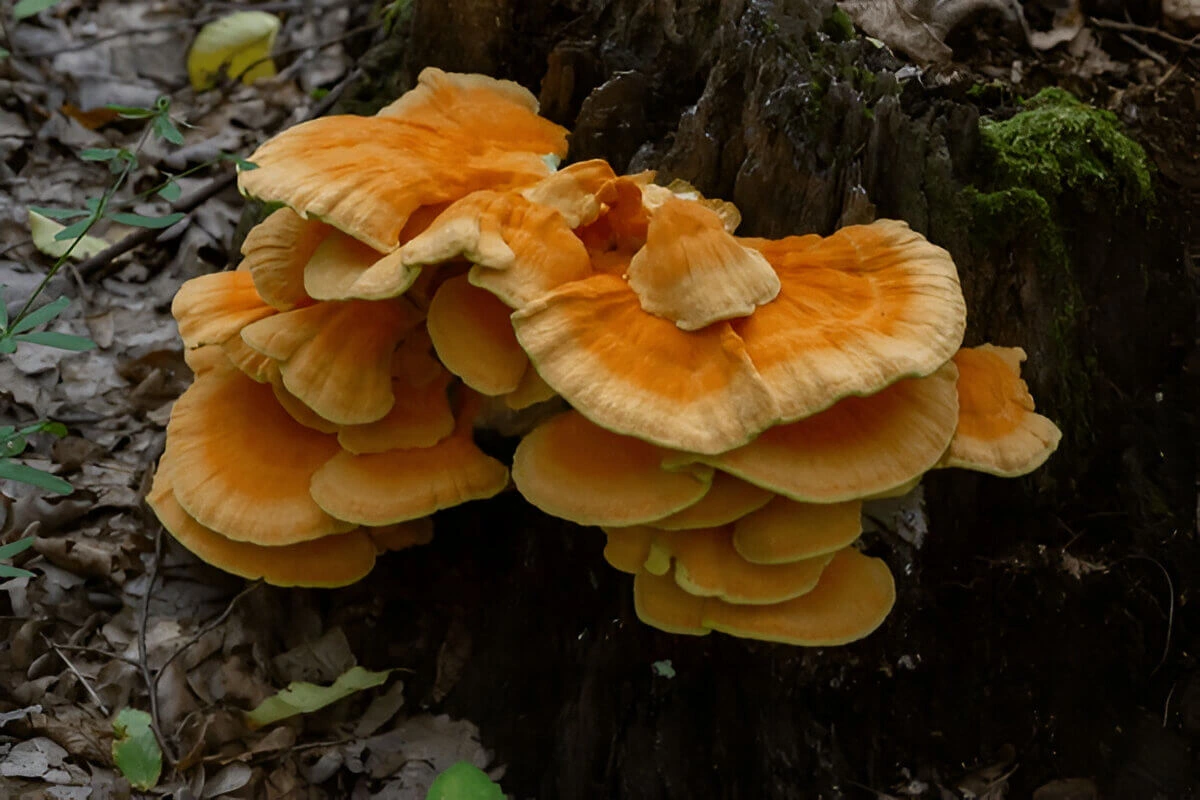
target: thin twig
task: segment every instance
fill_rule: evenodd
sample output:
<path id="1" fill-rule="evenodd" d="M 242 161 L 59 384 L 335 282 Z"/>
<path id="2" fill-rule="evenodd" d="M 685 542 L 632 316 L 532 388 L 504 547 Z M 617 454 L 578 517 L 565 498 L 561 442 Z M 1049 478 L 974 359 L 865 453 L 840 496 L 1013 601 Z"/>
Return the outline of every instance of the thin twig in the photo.
<path id="1" fill-rule="evenodd" d="M 173 767 L 177 761 L 175 753 L 163 734 L 160 727 L 156 683 L 147 661 L 147 648 L 146 641 L 150 604 L 154 586 L 158 577 L 158 566 L 161 561 L 164 531 L 160 526 L 155 539 L 155 550 L 150 569 L 149 578 L 142 604 L 137 643 L 138 647 L 139 666 L 142 673 L 144 682 L 149 690 L 150 718 L 151 727 L 168 766 Z"/>
<path id="2" fill-rule="evenodd" d="M 1165 663 L 1169 652 L 1173 629 L 1173 623 L 1175 607 L 1174 602 L 1175 593 L 1172 579 L 1167 569 L 1157 560 L 1148 556 L 1137 554 L 1133 554 L 1125 557 L 1131 559 L 1145 560 L 1157 566 L 1166 580 L 1169 592 L 1169 603 L 1167 615 L 1167 630 L 1162 654 L 1159 662 L 1150 675 L 1155 674 Z"/>
<path id="3" fill-rule="evenodd" d="M 1166 66 L 1170 63 L 1168 59 L 1148 46 L 1140 42 L 1131 36 L 1125 33 L 1118 33 L 1118 37 L 1127 44 L 1157 63 L 1161 66 Z"/>
<path id="4" fill-rule="evenodd" d="M 176 649 L 157 670 L 152 687 L 152 693 L 156 692 L 159 681 L 169 665 L 184 652 L 206 635 L 221 626 L 229 617 L 239 601 L 262 585 L 261 579 L 250 584 L 231 599 L 222 613 L 212 621 L 197 631 L 191 638 Z"/>
<path id="5" fill-rule="evenodd" d="M 1200 33 L 1186 40 L 1154 27 L 1140 25 L 1133 23 L 1093 17 L 1089 21 L 1098 27 L 1119 31 L 1132 32 L 1156 36 L 1179 46 L 1190 48 L 1200 48 Z"/>
<path id="6" fill-rule="evenodd" d="M 110 716 L 110 711 L 100 698 L 88 681 L 67 657 L 60 646 L 56 644 L 43 634 L 43 639 L 66 665 L 70 672 L 77 678 L 105 716 L 106 717 Z"/>
<path id="7" fill-rule="evenodd" d="M 89 654 L 124 663 L 136 667 L 140 667 L 140 661 L 97 648 L 79 645 L 57 644 L 56 647 L 67 652 L 77 652 Z"/>

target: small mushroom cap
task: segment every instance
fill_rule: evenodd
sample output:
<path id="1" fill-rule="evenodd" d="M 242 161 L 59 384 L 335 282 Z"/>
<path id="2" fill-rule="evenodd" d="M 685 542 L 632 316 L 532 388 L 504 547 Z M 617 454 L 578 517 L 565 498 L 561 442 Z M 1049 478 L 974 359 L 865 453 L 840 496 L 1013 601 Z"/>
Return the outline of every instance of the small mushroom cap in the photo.
<path id="1" fill-rule="evenodd" d="M 190 349 L 210 345 L 219 345 L 236 336 L 247 325 L 275 314 L 277 310 L 263 301 L 255 289 L 252 277 L 249 272 L 219 272 L 200 276 L 187 281 L 179 288 L 172 302 L 172 313 L 176 319 L 185 347 Z"/>
<path id="2" fill-rule="evenodd" d="M 639 176 L 620 176 L 604 188 L 602 196 L 603 204 L 600 217 L 576 229 L 576 234 L 585 244 L 591 255 L 594 269 L 621 275 L 626 271 L 630 258 L 646 243 L 650 213 L 644 201 L 649 187 Z M 616 254 L 620 255 L 614 262 L 609 259 Z"/>
<path id="3" fill-rule="evenodd" d="M 766 505 L 775 495 L 769 491 L 722 472 L 716 472 L 709 490 L 701 500 L 691 506 L 664 518 L 650 523 L 651 527 L 663 530 L 680 530 L 716 527 L 731 523 Z"/>
<path id="4" fill-rule="evenodd" d="M 675 179 L 665 186 L 645 182 L 641 187 L 643 204 L 649 213 L 653 214 L 667 201 L 675 198 L 697 203 L 715 213 L 721 220 L 725 230 L 730 233 L 734 232 L 741 223 L 741 213 L 734 204 L 726 200 L 705 198 L 692 184 L 680 179 Z"/>
<path id="5" fill-rule="evenodd" d="M 699 635 L 715 630 L 740 637 L 805 646 L 830 646 L 844 644 L 863 638 L 878 628 L 894 605 L 895 593 L 892 575 L 882 560 L 865 556 L 851 547 L 838 552 L 825 569 L 815 589 L 794 599 L 771 605 L 735 604 L 692 595 L 679 588 L 670 576 L 656 576 L 644 571 L 637 573 L 634 584 L 635 610 L 643 622 L 668 632 Z"/>
<path id="6" fill-rule="evenodd" d="M 478 189 L 529 185 L 550 173 L 542 155 L 566 155 L 565 129 L 537 116 L 534 97 L 516 85 L 480 76 L 447 74 L 431 68 L 422 72 L 418 87 L 372 118 L 344 115 L 312 120 L 288 129 L 262 145 L 250 158 L 258 168 L 238 174 L 241 191 L 266 201 L 284 202 L 306 218 L 318 218 L 383 253 L 396 249 L 408 218 L 421 206 L 449 202 Z"/>
<path id="7" fill-rule="evenodd" d="M 577 412 L 570 411 L 550 419 L 523 438 L 514 455 L 513 478 L 520 493 L 537 507 L 554 516 L 586 525 L 629 526 L 657 520 L 696 503 L 707 493 L 712 477 L 712 469 L 691 467 L 678 471 L 667 472 L 660 467 L 665 454 L 661 448 L 640 440 L 611 433 L 589 422 Z"/>
<path id="8" fill-rule="evenodd" d="M 254 349 L 279 361 L 283 385 L 302 402 L 326 420 L 347 425 L 373 422 L 387 414 L 394 402 L 391 384 L 391 357 L 403 336 L 420 322 L 420 313 L 403 299 L 382 301 L 326 302 L 282 313 L 245 328 L 241 336 Z"/>
<path id="9" fill-rule="evenodd" d="M 374 544 L 378 554 L 390 551 L 397 551 L 427 544 L 432 541 L 434 530 L 432 517 L 425 517 L 389 526 L 362 529 L 370 538 Z"/>
<path id="10" fill-rule="evenodd" d="M 306 220 L 290 208 L 283 207 L 277 210 L 251 229 L 241 247 L 241 252 L 244 257 L 239 269 L 247 271 L 253 276 L 254 285 L 265 302 L 280 310 L 288 310 L 312 302 L 304 288 L 304 268 L 322 241 L 336 229 L 316 220 Z"/>
<path id="11" fill-rule="evenodd" d="M 776 241 L 742 239 L 743 243 L 760 251 L 777 271 L 782 285 L 778 297 L 750 315 L 732 322 L 754 364 L 779 406 L 781 421 L 798 420 L 824 409 L 844 397 L 874 394 L 899 379 L 931 374 L 949 360 L 961 344 L 965 327 L 966 309 L 955 266 L 949 254 L 896 220 L 880 220 L 868 225 L 848 226 L 825 238 L 814 236 L 791 237 Z"/>
<path id="12" fill-rule="evenodd" d="M 344 450 L 353 454 L 378 453 L 394 450 L 429 448 L 451 435 L 456 424 L 447 393 L 452 376 L 443 369 L 440 377 L 421 386 L 416 386 L 404 375 L 393 375 L 394 405 L 384 417 L 372 423 L 341 427 L 338 433 L 338 440 Z"/>
<path id="13" fill-rule="evenodd" d="M 1026 474 L 1040 467 L 1056 449 L 1061 439 L 1061 431 L 1048 418 L 1035 413 L 1034 401 L 1020 375 L 1020 365 L 1027 358 L 1023 349 L 998 347 L 986 344 L 979 347 L 961 349 L 953 359 L 959 370 L 958 393 L 960 411 L 956 433 L 940 466 L 966 468 L 1003 477 L 1014 477 Z"/>
<path id="14" fill-rule="evenodd" d="M 309 495 L 308 487 L 313 473 L 339 451 L 336 438 L 299 425 L 277 402 L 269 385 L 259 384 L 228 364 L 203 371 L 175 404 L 167 430 L 169 445 L 159 467 L 184 510 L 202 525 L 227 538 L 272 547 L 286 545 L 347 531 L 356 526 L 335 518 L 321 510 Z"/>
<path id="15" fill-rule="evenodd" d="M 526 368 L 516 389 L 504 396 L 505 402 L 509 409 L 519 411 L 550 400 L 557 397 L 557 393 L 541 377 L 537 372 L 535 367 L 527 361 Z"/>
<path id="16" fill-rule="evenodd" d="M 740 557 L 732 543 L 732 526 L 719 527 L 685 531 L 660 532 L 652 546 L 664 549 L 674 561 L 674 577 L 678 586 L 691 594 L 707 597 L 716 597 L 728 603 L 760 605 L 778 603 L 806 594 L 815 588 L 822 573 L 833 558 L 833 553 L 824 553 L 805 559 L 769 565 L 751 563 Z"/>
<path id="17" fill-rule="evenodd" d="M 695 331 L 682 331 L 671 321 L 645 313 L 628 285 L 618 275 L 600 274 L 562 286 L 511 316 L 518 339 L 544 380 L 589 419 L 607 429 L 680 450 L 710 454 L 738 447 L 778 420 L 778 408 L 746 353 L 745 345 L 726 321 Z"/>
<path id="18" fill-rule="evenodd" d="M 958 417 L 955 365 L 950 362 L 928 377 L 903 380 L 869 397 L 847 397 L 825 411 L 803 420 L 773 427 L 748 444 L 731 451 L 701 460 L 771 491 L 803 502 L 832 503 L 877 494 L 905 484 L 935 466 L 949 445 Z M 675 456 L 669 465 L 688 457 Z"/>
<path id="19" fill-rule="evenodd" d="M 522 197 L 534 203 L 554 209 L 564 218 L 568 226 L 573 229 L 592 222 L 601 215 L 609 188 L 618 178 L 609 164 L 600 158 L 569 165 L 527 188 L 520 190 Z"/>
<path id="20" fill-rule="evenodd" d="M 603 554 L 606 561 L 616 569 L 626 573 L 636 575 L 645 568 L 646 563 L 650 556 L 651 548 L 660 530 L 644 526 L 631 526 L 629 527 L 607 527 L 603 528 L 607 541 Z"/>
<path id="21" fill-rule="evenodd" d="M 238 335 L 227 340 L 220 348 L 231 363 L 249 377 L 259 383 L 267 383 L 278 382 L 280 378 L 279 366 L 277 361 L 260 353 L 252 348 Z"/>
<path id="22" fill-rule="evenodd" d="M 508 483 L 507 467 L 477 449 L 472 437 L 472 425 L 479 405 L 473 398 L 460 411 L 454 433 L 431 447 L 356 455 L 343 450 L 325 464 L 312 476 L 311 495 L 327 513 L 364 525 L 383 526 L 419 518 L 472 500 L 485 499 L 502 491 Z"/>
<path id="23" fill-rule="evenodd" d="M 200 524 L 179 505 L 168 481 L 156 474 L 154 486 L 146 499 L 163 525 L 179 543 L 202 560 L 224 571 L 249 580 L 262 579 L 270 585 L 332 588 L 351 584 L 366 576 L 374 566 L 377 552 L 371 538 L 360 527 L 345 533 L 293 544 L 270 547 L 231 540 Z"/>
<path id="24" fill-rule="evenodd" d="M 440 263 L 462 257 L 473 263 L 470 282 L 491 292 L 512 308 L 519 308 L 558 286 L 587 276 L 592 271 L 587 251 L 562 215 L 552 208 L 532 202 L 516 192 L 478 191 L 451 205 L 422 233 L 403 246 L 400 252 L 403 263 L 412 266 Z"/>
<path id="25" fill-rule="evenodd" d="M 718 321 L 751 315 L 757 307 L 770 302 L 780 293 L 780 281 L 771 265 L 758 251 L 744 246 L 726 231 L 720 216 L 698 203 L 674 198 L 664 201 L 650 218 L 646 243 L 631 260 L 628 272 L 629 285 L 638 296 L 642 308 L 648 313 L 671 320 L 682 330 L 695 331 Z"/>
<path id="26" fill-rule="evenodd" d="M 489 292 L 471 285 L 465 274 L 446 280 L 437 291 L 428 310 L 427 328 L 439 358 L 446 367 L 473 389 L 485 395 L 496 396 L 517 391 L 529 366 L 529 360 L 517 341 L 509 318 L 511 311 L 502 301 Z"/>
<path id="27" fill-rule="evenodd" d="M 732 546 L 742 559 L 755 564 L 780 564 L 809 559 L 842 549 L 858 538 L 862 531 L 862 502 L 857 500 L 842 503 L 822 504 L 799 503 L 783 497 L 777 497 L 760 509 L 734 522 L 731 540 Z"/>

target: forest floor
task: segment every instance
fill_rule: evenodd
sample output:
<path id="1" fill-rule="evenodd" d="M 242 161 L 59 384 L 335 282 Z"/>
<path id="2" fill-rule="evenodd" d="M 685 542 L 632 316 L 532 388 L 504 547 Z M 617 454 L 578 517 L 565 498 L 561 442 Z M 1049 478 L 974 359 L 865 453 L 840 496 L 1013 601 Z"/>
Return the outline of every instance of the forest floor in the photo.
<path id="1" fill-rule="evenodd" d="M 222 154 L 246 157 L 264 138 L 324 110 L 345 86 L 379 24 L 345 1 L 228 3 L 193 0 L 67 0 L 36 16 L 16 22 L 4 6 L 0 96 L 0 278 L 10 307 L 30 296 L 53 261 L 32 242 L 27 207 L 80 208 L 86 198 L 100 198 L 115 178 L 107 163 L 81 159 L 83 151 L 125 148 L 138 154 L 127 190 L 140 193 L 185 170 L 178 201 L 150 194 L 127 209 L 150 217 L 181 207 L 188 215 L 129 253 L 66 267 L 47 285 L 42 299 L 72 298 L 52 329 L 92 338 L 98 347 L 75 355 L 32 344 L 0 357 L 0 423 L 60 420 L 69 435 L 37 438 L 23 462 L 70 480 L 75 492 L 59 497 L 13 481 L 0 484 L 0 544 L 32 536 L 37 540 L 15 563 L 35 575 L 0 582 L 0 798 L 104 800 L 132 796 L 129 784 L 114 766 L 112 717 L 126 706 L 150 710 L 148 684 L 158 687 L 153 715 L 167 745 L 167 765 L 155 794 L 183 798 L 423 798 L 432 777 L 459 760 L 482 767 L 518 797 L 537 794 L 537 769 L 485 719 L 523 719 L 521 700 L 485 683 L 491 665 L 473 650 L 471 627 L 452 611 L 435 625 L 419 617 L 419 598 L 385 599 L 387 581 L 428 588 L 430 567 L 444 568 L 460 548 L 476 548 L 499 565 L 521 561 L 492 530 L 472 545 L 477 521 L 451 514 L 440 520 L 434 545 L 385 556 L 370 582 L 344 591 L 281 590 L 233 579 L 196 560 L 165 536 L 143 502 L 173 401 L 191 381 L 169 308 L 177 287 L 190 277 L 234 266 L 243 202 L 230 183 L 232 165 Z M 1010 103 L 1050 84 L 1114 112 L 1149 153 L 1177 203 L 1200 213 L 1200 39 L 1160 21 L 1076 19 L 1029 1 L 1026 20 L 1045 37 L 1029 41 L 995 17 L 961 26 L 948 41 L 957 58 L 929 72 L 927 80 L 969 83 Z M 197 94 L 189 87 L 184 55 L 200 24 L 249 6 L 281 15 L 276 77 Z M 883 771 L 892 777 L 864 797 L 1007 798 L 1020 754 L 997 748 L 971 763 L 921 763 L 922 753 Z M 294 680 L 329 684 L 360 661 L 373 669 L 396 668 L 387 684 L 282 724 L 251 731 L 240 715 Z M 1141 768 L 1154 786 L 1186 786 L 1194 767 L 1149 731 Z M 182 146 L 143 135 L 147 123 L 95 112 L 106 103 L 152 108 L 162 95 L 183 135 Z M 1055 566 L 1085 591 L 1123 591 L 1102 583 L 1112 564 L 1063 551 Z M 1166 624 L 1147 634 L 1147 646 L 1162 647 L 1178 592 L 1168 571 L 1149 568 L 1138 580 L 1160 603 Z M 1038 776 L 1039 800 L 1098 797 L 1092 775 L 1067 772 Z M 1191 725 L 1200 731 L 1200 680 L 1170 686 L 1167 703 L 1190 703 Z M 110 245 L 138 232 L 114 220 L 91 231 Z M 647 654 L 645 672 L 661 681 L 670 666 Z M 501 497 L 497 506 L 517 520 L 532 513 Z M 517 663 L 504 668 L 553 672 L 562 665 Z M 445 602 L 460 591 L 443 584 L 433 602 Z M 444 581 L 479 579 L 449 567 Z M 629 592 L 606 576 L 601 589 Z M 1200 258 L 1200 241 L 1191 240 L 1190 258 Z M 585 548 L 594 563 L 599 539 Z M 223 190 L 193 205 L 212 186 Z"/>

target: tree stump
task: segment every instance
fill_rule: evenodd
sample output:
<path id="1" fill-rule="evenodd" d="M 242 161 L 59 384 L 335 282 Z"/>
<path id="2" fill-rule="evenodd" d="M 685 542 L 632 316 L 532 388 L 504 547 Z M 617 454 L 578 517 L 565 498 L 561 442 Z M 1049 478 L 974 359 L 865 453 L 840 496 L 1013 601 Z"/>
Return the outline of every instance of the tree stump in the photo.
<path id="1" fill-rule="evenodd" d="M 888 533 L 867 538 L 869 552 L 887 558 L 898 580 L 897 608 L 879 632 L 849 647 L 809 650 L 711 636 L 675 637 L 641 626 L 632 610 L 631 579 L 606 567 L 600 533 L 548 518 L 513 494 L 439 515 L 434 545 L 389 557 L 348 598 L 374 607 L 380 629 L 358 626 L 356 647 L 370 666 L 410 666 L 409 696 L 475 722 L 508 770 L 504 788 L 521 798 L 843 798 L 921 788 L 983 787 L 1005 773 L 1014 798 L 1057 778 L 1092 778 L 1112 797 L 1181 796 L 1195 778 L 1186 747 L 1200 731 L 1200 686 L 1195 663 L 1196 601 L 1188 602 L 1200 559 L 1195 533 L 1195 394 L 1186 366 L 1195 342 L 1195 279 L 1185 268 L 1182 186 L 1157 176 L 1150 194 L 1140 193 L 1130 164 L 1098 153 L 1108 172 L 1094 182 L 1073 182 L 1073 164 L 1063 164 L 1062 192 L 1017 192 L 979 118 L 1009 119 L 1023 108 L 969 93 L 970 82 L 906 78 L 895 55 L 856 34 L 830 0 L 528 0 L 413 0 L 388 43 L 372 54 L 354 106 L 387 102 L 412 84 L 425 65 L 511 78 L 539 93 L 544 114 L 572 130 L 570 160 L 604 157 L 619 170 L 657 169 L 660 181 L 680 177 L 742 209 L 742 235 L 828 234 L 841 225 L 881 217 L 900 218 L 953 253 L 970 309 L 967 345 L 988 341 L 1027 349 L 1026 377 L 1042 411 L 1064 428 L 1064 444 L 1042 471 L 1017 482 L 948 470 L 926 479 L 931 528 L 921 547 Z"/>

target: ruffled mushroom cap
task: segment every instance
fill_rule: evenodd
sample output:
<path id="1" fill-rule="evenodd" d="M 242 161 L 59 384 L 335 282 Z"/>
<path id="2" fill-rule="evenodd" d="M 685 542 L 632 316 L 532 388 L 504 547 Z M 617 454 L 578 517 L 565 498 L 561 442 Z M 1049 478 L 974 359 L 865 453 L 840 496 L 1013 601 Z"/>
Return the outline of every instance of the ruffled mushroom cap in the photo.
<path id="1" fill-rule="evenodd" d="M 228 339 L 220 348 L 231 363 L 249 377 L 259 383 L 277 383 L 281 380 L 278 361 L 262 354 L 252 348 L 238 335 Z"/>
<path id="2" fill-rule="evenodd" d="M 177 501 L 168 480 L 159 473 L 146 500 L 163 525 L 179 543 L 202 560 L 224 571 L 249 580 L 262 579 L 270 585 L 332 588 L 348 585 L 364 577 L 371 571 L 376 559 L 376 547 L 371 537 L 360 527 L 345 533 L 292 544 L 269 547 L 251 543 L 231 540 L 202 525 L 189 515 Z"/>
<path id="3" fill-rule="evenodd" d="M 557 397 L 557 393 L 540 376 L 532 364 L 528 364 L 516 389 L 504 396 L 505 403 L 510 410 L 519 411 L 550 400 Z"/>
<path id="4" fill-rule="evenodd" d="M 680 179 L 676 179 L 665 186 L 649 183 L 642 184 L 641 188 L 643 205 L 650 214 L 655 213 L 667 200 L 676 199 L 697 203 L 715 213 L 720 219 L 725 230 L 729 233 L 735 232 L 741 221 L 741 213 L 733 203 L 725 200 L 705 198 L 692 184 Z"/>
<path id="5" fill-rule="evenodd" d="M 775 495 L 769 491 L 722 472 L 716 472 L 708 492 L 696 503 L 678 512 L 650 523 L 651 527 L 663 530 L 681 530 L 716 527 L 731 523 L 765 506 Z"/>
<path id="6" fill-rule="evenodd" d="M 897 220 L 879 220 L 871 224 L 843 227 L 827 238 L 811 235 L 777 240 L 741 240 L 762 253 L 778 273 L 782 286 L 777 299 L 732 324 L 779 407 L 780 420 L 789 422 L 816 413 L 844 397 L 871 395 L 902 378 L 929 375 L 950 360 L 961 343 L 965 329 L 966 309 L 955 266 L 949 254 Z"/>
<path id="7" fill-rule="evenodd" d="M 365 525 L 382 526 L 419 518 L 472 500 L 485 499 L 502 491 L 508 483 L 508 470 L 504 465 L 480 451 L 472 439 L 472 426 L 479 404 L 473 396 L 460 409 L 455 430 L 452 435 L 427 448 L 390 450 L 386 452 L 356 455 L 342 450 L 313 474 L 310 490 L 315 501 L 331 515 Z"/>
<path id="8" fill-rule="evenodd" d="M 611 433 L 589 422 L 577 412 L 569 411 L 543 423 L 522 439 L 515 452 L 513 463 L 513 479 L 520 493 L 537 507 L 554 516 L 586 525 L 629 526 L 658 520 L 698 502 L 708 491 L 712 478 L 711 468 L 691 466 L 670 473 L 661 467 L 665 453 L 661 448 L 640 440 Z"/>
<path id="9" fill-rule="evenodd" d="M 252 348 L 278 361 L 284 387 L 320 416 L 331 422 L 348 425 L 372 422 L 385 416 L 395 402 L 390 381 L 392 355 L 402 337 L 421 321 L 419 313 L 403 300 L 326 302 L 282 313 L 246 327 L 241 336 Z"/>
<path id="10" fill-rule="evenodd" d="M 928 377 L 903 380 L 869 397 L 847 397 L 825 411 L 798 422 L 772 427 L 747 445 L 701 460 L 775 493 L 807 503 L 831 503 L 878 494 L 905 484 L 935 466 L 951 441 L 958 418 L 957 369 L 950 362 Z M 677 455 L 667 462 L 669 467 L 690 457 Z"/>
<path id="11" fill-rule="evenodd" d="M 1061 439 L 1061 431 L 1048 418 L 1035 413 L 1034 401 L 1020 375 L 1020 365 L 1027 358 L 1023 349 L 999 347 L 987 344 L 978 347 L 962 349 L 953 357 L 959 371 L 958 389 L 959 415 L 957 430 L 940 466 L 965 468 L 1004 477 L 1014 477 L 1026 474 L 1041 466 L 1056 449 Z"/>
<path id="12" fill-rule="evenodd" d="M 167 429 L 168 447 L 159 466 L 182 508 L 203 526 L 227 538 L 272 547 L 297 543 L 353 529 L 355 525 L 331 516 L 318 507 L 309 494 L 309 484 L 314 472 L 340 451 L 336 438 L 299 425 L 276 401 L 270 386 L 254 382 L 227 362 L 202 371 L 175 404 Z M 203 348 L 223 357 L 218 348 Z"/>
<path id="13" fill-rule="evenodd" d="M 511 311 L 502 301 L 489 292 L 471 285 L 466 275 L 450 278 L 438 289 L 428 310 L 427 328 L 438 356 L 442 363 L 469 386 L 484 395 L 495 396 L 516 392 L 529 368 L 529 360 L 517 341 L 509 318 Z"/>
<path id="14" fill-rule="evenodd" d="M 823 572 L 834 556 L 831 552 L 805 559 L 770 565 L 754 564 L 740 557 L 732 544 L 732 528 L 722 527 L 686 531 L 660 532 L 651 549 L 660 548 L 674 561 L 674 577 L 678 586 L 691 594 L 704 597 L 716 597 L 728 603 L 763 605 L 783 602 L 808 593 L 816 587 Z"/>
<path id="15" fill-rule="evenodd" d="M 664 201 L 650 218 L 645 246 L 632 258 L 628 272 L 629 285 L 637 295 L 643 311 L 673 321 L 682 330 L 695 331 L 718 321 L 748 316 L 758 307 L 774 300 L 780 290 L 780 281 L 773 268 L 760 253 L 741 244 L 726 231 L 720 217 L 714 212 L 697 203 L 673 197 Z"/>
<path id="16" fill-rule="evenodd" d="M 393 389 L 395 403 L 389 412 L 379 420 L 361 425 L 341 426 L 338 433 L 338 440 L 344 450 L 353 454 L 380 453 L 392 450 L 430 448 L 454 432 L 455 420 L 447 392 L 451 379 L 450 373 L 443 369 L 440 377 L 418 386 L 402 373 L 393 375 Z"/>
<path id="17" fill-rule="evenodd" d="M 670 576 L 656 576 L 644 571 L 637 574 L 634 584 L 635 609 L 641 621 L 668 632 L 699 635 L 715 630 L 740 637 L 805 646 L 830 646 L 844 644 L 866 637 L 882 623 L 894 604 L 895 592 L 892 575 L 882 560 L 865 556 L 851 547 L 838 552 L 825 569 L 815 589 L 791 600 L 771 605 L 751 605 L 727 603 L 715 598 L 697 597 L 679 588 Z"/>
<path id="18" fill-rule="evenodd" d="M 282 408 L 298 423 L 313 430 L 328 434 L 336 434 L 341 426 L 322 417 L 287 389 L 277 368 L 270 382 L 277 401 Z"/>
<path id="19" fill-rule="evenodd" d="M 613 183 L 618 177 L 607 162 L 599 159 L 593 159 L 568 166 L 533 185 L 519 191 L 521 196 L 533 203 L 554 209 L 563 217 L 569 227 L 573 229 L 595 221 L 604 211 L 605 203 L 611 200 Z"/>
<path id="20" fill-rule="evenodd" d="M 312 120 L 286 130 L 259 147 L 250 158 L 258 167 L 238 174 L 242 192 L 269 202 L 283 202 L 306 218 L 318 218 L 383 253 L 396 249 L 408 219 L 421 206 L 450 202 L 481 188 L 501 189 L 532 184 L 551 172 L 543 156 L 564 156 L 566 149 L 565 129 L 537 116 L 536 98 L 516 84 L 475 75 L 454 75 L 430 67 L 421 73 L 418 86 L 372 118 L 344 115 Z"/>
<path id="21" fill-rule="evenodd" d="M 645 568 L 650 555 L 651 548 L 660 530 L 643 525 L 626 527 L 603 527 L 607 540 L 603 553 L 606 561 L 617 570 L 636 575 Z"/>
<path id="22" fill-rule="evenodd" d="M 172 313 L 177 322 L 185 348 L 196 348 L 208 345 L 219 345 L 234 337 L 247 325 L 275 314 L 277 310 L 269 305 L 259 296 L 250 273 L 235 271 L 213 273 L 190 279 L 179 288 L 172 302 Z"/>
<path id="23" fill-rule="evenodd" d="M 562 215 L 553 208 L 530 201 L 517 192 L 478 191 L 452 204 L 422 233 L 404 245 L 400 251 L 403 264 L 413 267 L 441 263 L 461 257 L 475 264 L 470 273 L 471 283 L 486 289 L 512 308 L 519 308 L 560 285 L 586 277 L 592 270 L 587 251 Z"/>
<path id="24" fill-rule="evenodd" d="M 812 504 L 798 503 L 783 497 L 777 497 L 760 509 L 734 522 L 731 540 L 732 546 L 742 559 L 755 564 L 780 564 L 812 558 L 842 549 L 857 539 L 862 532 L 862 501 L 826 504 Z"/>
<path id="25" fill-rule="evenodd" d="M 239 267 L 252 275 L 256 289 L 265 302 L 278 309 L 285 311 L 312 302 L 304 287 L 304 269 L 313 254 L 333 228 L 318 221 L 305 219 L 291 209 L 285 207 L 277 210 L 251 229 L 241 247 L 241 252 L 244 257 Z"/>

